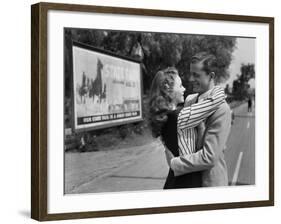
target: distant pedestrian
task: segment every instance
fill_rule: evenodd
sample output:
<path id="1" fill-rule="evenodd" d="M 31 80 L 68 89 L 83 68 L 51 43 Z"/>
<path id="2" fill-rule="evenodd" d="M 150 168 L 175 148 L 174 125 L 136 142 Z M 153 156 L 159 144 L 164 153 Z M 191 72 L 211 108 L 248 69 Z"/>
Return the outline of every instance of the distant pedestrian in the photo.
<path id="1" fill-rule="evenodd" d="M 252 112 L 252 100 L 250 96 L 248 99 L 248 112 Z"/>

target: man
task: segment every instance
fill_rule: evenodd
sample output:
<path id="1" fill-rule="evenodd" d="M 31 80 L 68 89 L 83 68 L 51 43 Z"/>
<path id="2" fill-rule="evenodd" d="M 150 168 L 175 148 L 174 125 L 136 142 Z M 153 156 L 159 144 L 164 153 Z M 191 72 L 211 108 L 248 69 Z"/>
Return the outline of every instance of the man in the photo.
<path id="1" fill-rule="evenodd" d="M 211 186 L 224 186 L 228 185 L 228 180 L 226 163 L 224 157 L 224 151 L 226 142 L 230 131 L 231 121 L 231 112 L 228 104 L 224 101 L 213 114 L 208 117 L 205 122 L 205 130 L 202 137 L 202 142 L 199 137 L 197 144 L 198 148 L 195 153 L 182 155 L 178 157 L 174 157 L 170 154 L 165 153 L 170 161 L 170 166 L 173 171 L 175 176 L 179 176 L 188 173 L 202 171 L 202 186 L 208 187 Z M 189 105 L 196 101 L 200 102 L 209 97 L 215 85 L 216 58 L 212 55 L 202 52 L 192 57 L 190 68 L 191 75 L 190 80 L 192 83 L 194 92 L 199 93 L 189 96 L 184 105 Z M 178 132 L 185 119 L 185 114 L 180 113 L 178 119 Z M 178 136 L 179 141 L 182 136 Z"/>

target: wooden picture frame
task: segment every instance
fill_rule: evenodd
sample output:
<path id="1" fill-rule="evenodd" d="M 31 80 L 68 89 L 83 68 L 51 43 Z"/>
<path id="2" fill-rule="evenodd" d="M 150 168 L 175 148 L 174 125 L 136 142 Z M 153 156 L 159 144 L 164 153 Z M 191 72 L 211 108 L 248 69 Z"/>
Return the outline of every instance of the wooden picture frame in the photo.
<path id="1" fill-rule="evenodd" d="M 31 85 L 31 132 L 32 136 L 31 147 L 31 187 L 31 218 L 41 221 L 67 219 L 73 219 L 116 216 L 150 214 L 180 212 L 234 208 L 258 207 L 263 206 L 274 206 L 274 18 L 270 17 L 231 15 L 189 12 L 175 11 L 152 10 L 148 9 L 124 8 L 83 5 L 62 4 L 52 3 L 39 3 L 31 6 L 31 26 L 32 30 L 31 35 L 32 42 L 31 49 L 31 76 L 32 80 Z M 74 212 L 66 212 L 50 213 L 48 210 L 49 203 L 48 186 L 48 172 L 50 161 L 48 161 L 49 155 L 48 150 L 50 146 L 48 139 L 48 122 L 49 104 L 48 93 L 49 89 L 48 74 L 48 62 L 49 58 L 47 53 L 49 45 L 48 28 L 49 24 L 48 15 L 49 11 L 64 11 L 70 13 L 95 13 L 107 15 L 127 15 L 139 17 L 147 17 L 171 19 L 189 19 L 200 20 L 263 24 L 268 26 L 268 53 L 269 57 L 268 74 L 269 85 L 268 100 L 269 104 L 268 111 L 269 117 L 268 122 L 268 136 L 269 140 L 268 151 L 268 181 L 266 184 L 268 187 L 268 195 L 267 199 L 221 203 L 207 203 L 187 205 L 169 206 L 148 206 L 139 208 L 119 209 L 97 210 L 89 210 Z"/>

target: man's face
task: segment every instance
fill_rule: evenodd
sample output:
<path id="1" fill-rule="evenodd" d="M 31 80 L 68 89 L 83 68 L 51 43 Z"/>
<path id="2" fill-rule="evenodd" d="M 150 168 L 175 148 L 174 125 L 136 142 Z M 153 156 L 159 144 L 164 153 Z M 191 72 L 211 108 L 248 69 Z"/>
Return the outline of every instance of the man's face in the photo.
<path id="1" fill-rule="evenodd" d="M 199 63 L 192 63 L 190 66 L 190 72 L 191 74 L 189 80 L 192 84 L 194 93 L 195 92 L 201 94 L 209 90 L 212 80 L 213 80 L 211 75 L 206 73 L 203 69 L 203 63 L 201 62 L 197 62 Z"/>

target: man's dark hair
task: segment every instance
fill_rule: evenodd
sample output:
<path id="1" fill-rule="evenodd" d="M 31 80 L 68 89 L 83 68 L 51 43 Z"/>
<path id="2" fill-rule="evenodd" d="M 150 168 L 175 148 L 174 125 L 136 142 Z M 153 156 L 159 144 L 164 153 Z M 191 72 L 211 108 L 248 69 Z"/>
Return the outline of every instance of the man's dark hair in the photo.
<path id="1" fill-rule="evenodd" d="M 212 72 L 216 73 L 217 67 L 217 61 L 216 57 L 212 54 L 205 52 L 200 52 L 191 57 L 191 64 L 203 63 L 203 70 L 208 74 Z"/>

